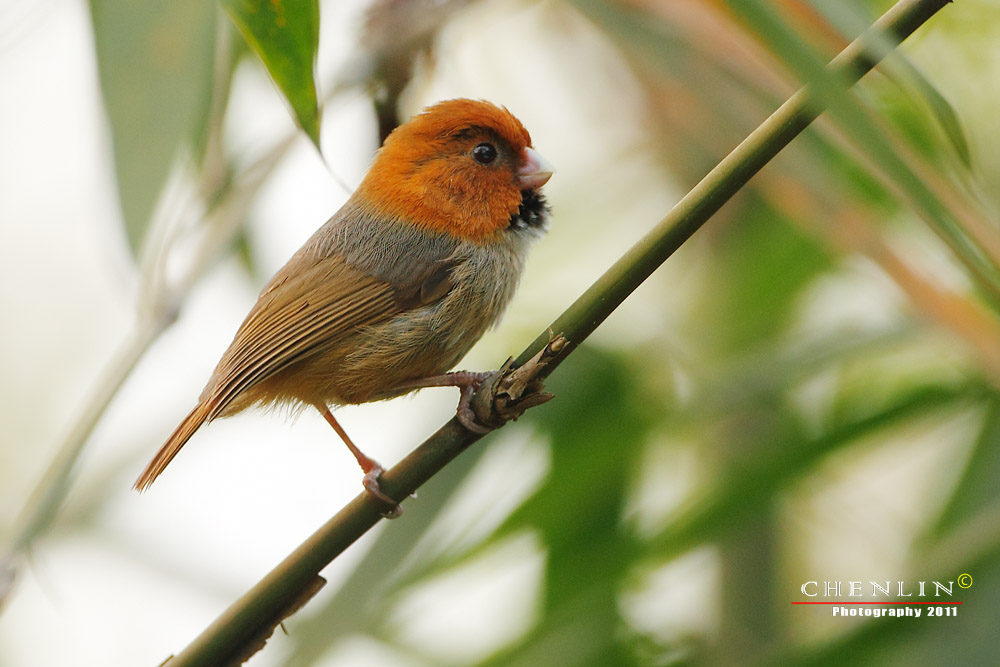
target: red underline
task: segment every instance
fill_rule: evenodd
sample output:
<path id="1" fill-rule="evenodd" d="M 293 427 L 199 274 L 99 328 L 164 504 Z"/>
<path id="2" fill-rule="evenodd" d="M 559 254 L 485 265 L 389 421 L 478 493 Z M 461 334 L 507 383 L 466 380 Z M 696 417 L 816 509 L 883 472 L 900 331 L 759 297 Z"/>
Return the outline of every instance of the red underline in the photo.
<path id="1" fill-rule="evenodd" d="M 934 605 L 938 606 L 951 605 L 960 605 L 964 602 L 853 602 L 801 601 L 792 601 L 791 604 L 829 605 Z"/>

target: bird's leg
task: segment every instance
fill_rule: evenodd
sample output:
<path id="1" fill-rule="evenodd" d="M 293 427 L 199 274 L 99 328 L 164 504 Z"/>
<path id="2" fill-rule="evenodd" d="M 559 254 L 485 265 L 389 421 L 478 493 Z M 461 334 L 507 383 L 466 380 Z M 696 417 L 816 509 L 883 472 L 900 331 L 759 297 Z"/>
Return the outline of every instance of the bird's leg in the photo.
<path id="1" fill-rule="evenodd" d="M 475 414 L 471 406 L 471 399 L 482 381 L 492 376 L 495 372 L 481 372 L 457 371 L 441 375 L 407 381 L 393 388 L 400 390 L 410 390 L 423 388 L 452 386 L 460 388 L 461 394 L 460 399 L 456 412 L 457 419 L 465 428 L 474 433 L 481 434 L 489 433 L 492 429 L 477 422 Z"/>
<path id="2" fill-rule="evenodd" d="M 363 485 L 370 494 L 392 508 L 383 514 L 386 518 L 396 518 L 402 514 L 402 509 L 396 501 L 381 491 L 378 479 L 384 469 L 377 461 L 364 454 L 352 441 L 346 432 L 335 418 L 327 406 L 323 405 L 316 405 L 317 409 L 340 437 L 353 455 L 364 472 Z"/>

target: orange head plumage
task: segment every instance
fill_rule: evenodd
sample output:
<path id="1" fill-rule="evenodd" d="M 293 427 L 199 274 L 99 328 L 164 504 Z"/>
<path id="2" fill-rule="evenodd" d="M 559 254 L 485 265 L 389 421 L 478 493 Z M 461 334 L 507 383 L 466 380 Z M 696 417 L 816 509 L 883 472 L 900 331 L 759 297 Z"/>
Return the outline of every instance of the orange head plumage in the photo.
<path id="1" fill-rule="evenodd" d="M 357 193 L 380 216 L 473 241 L 486 242 L 500 230 L 506 228 L 521 206 L 524 192 L 535 190 L 547 181 L 552 172 L 551 166 L 531 147 L 531 136 L 518 119 L 505 109 L 483 101 L 456 98 L 433 105 L 394 130 L 386 139 Z"/>

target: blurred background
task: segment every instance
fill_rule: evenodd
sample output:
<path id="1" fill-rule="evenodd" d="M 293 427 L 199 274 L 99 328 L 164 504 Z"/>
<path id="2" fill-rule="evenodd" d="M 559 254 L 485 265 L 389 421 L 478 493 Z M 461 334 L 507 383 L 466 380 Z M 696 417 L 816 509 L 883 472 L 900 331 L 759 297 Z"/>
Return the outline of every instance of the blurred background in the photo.
<path id="1" fill-rule="evenodd" d="M 519 293 L 503 322 L 461 364 L 472 370 L 494 368 L 527 345 L 715 164 L 805 80 L 892 4 L 881 0 L 555 0 L 321 1 L 316 78 L 322 112 L 319 151 L 296 126 L 286 101 L 226 15 L 211 2 L 8 1 L 0 5 L 0 547 L 0 665 L 156 665 L 185 644 L 361 489 L 359 470 L 319 415 L 244 414 L 203 428 L 148 494 L 133 493 L 132 480 L 194 401 L 264 281 L 335 211 L 360 180 L 383 134 L 430 102 L 463 95 L 503 104 L 522 120 L 557 173 L 545 188 L 554 209 L 551 231 L 534 249 Z M 1000 12 L 994 0 L 962 0 L 945 8 L 888 60 L 758 175 L 609 319 L 548 381 L 557 398 L 468 450 L 406 504 L 403 518 L 380 525 L 323 572 L 330 583 L 250 660 L 249 665 L 397 666 L 478 665 L 995 664 L 995 613 L 1000 600 L 1000 195 Z M 971 573 L 974 586 L 955 590 L 957 619 L 833 619 L 829 607 L 792 605 L 805 581 L 952 581 Z M 452 416 L 458 393 L 445 389 L 338 411 L 345 428 L 368 453 L 390 466 Z"/>

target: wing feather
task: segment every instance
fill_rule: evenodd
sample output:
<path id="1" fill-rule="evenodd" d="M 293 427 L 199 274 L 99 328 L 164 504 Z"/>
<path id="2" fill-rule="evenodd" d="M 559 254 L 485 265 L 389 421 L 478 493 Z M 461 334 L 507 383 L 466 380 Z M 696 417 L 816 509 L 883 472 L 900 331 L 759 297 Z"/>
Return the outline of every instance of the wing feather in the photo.
<path id="1" fill-rule="evenodd" d="M 312 266 L 303 268 L 292 262 L 281 271 L 264 290 L 220 361 L 201 399 L 212 404 L 210 419 L 218 414 L 243 392 L 320 350 L 336 345 L 359 328 L 385 320 L 403 311 L 395 296 L 397 288 L 347 265 L 338 254 L 316 260 Z"/>
<path id="2" fill-rule="evenodd" d="M 442 299 L 452 288 L 451 273 L 457 263 L 447 257 L 428 262 L 423 267 L 404 276 L 398 274 L 389 279 L 373 276 L 363 269 L 348 264 L 338 251 L 317 258 L 304 248 L 265 288 L 220 361 L 200 400 L 211 405 L 208 421 L 220 414 L 243 393 L 297 363 L 338 345 L 360 328 L 384 321 L 398 314 Z"/>

